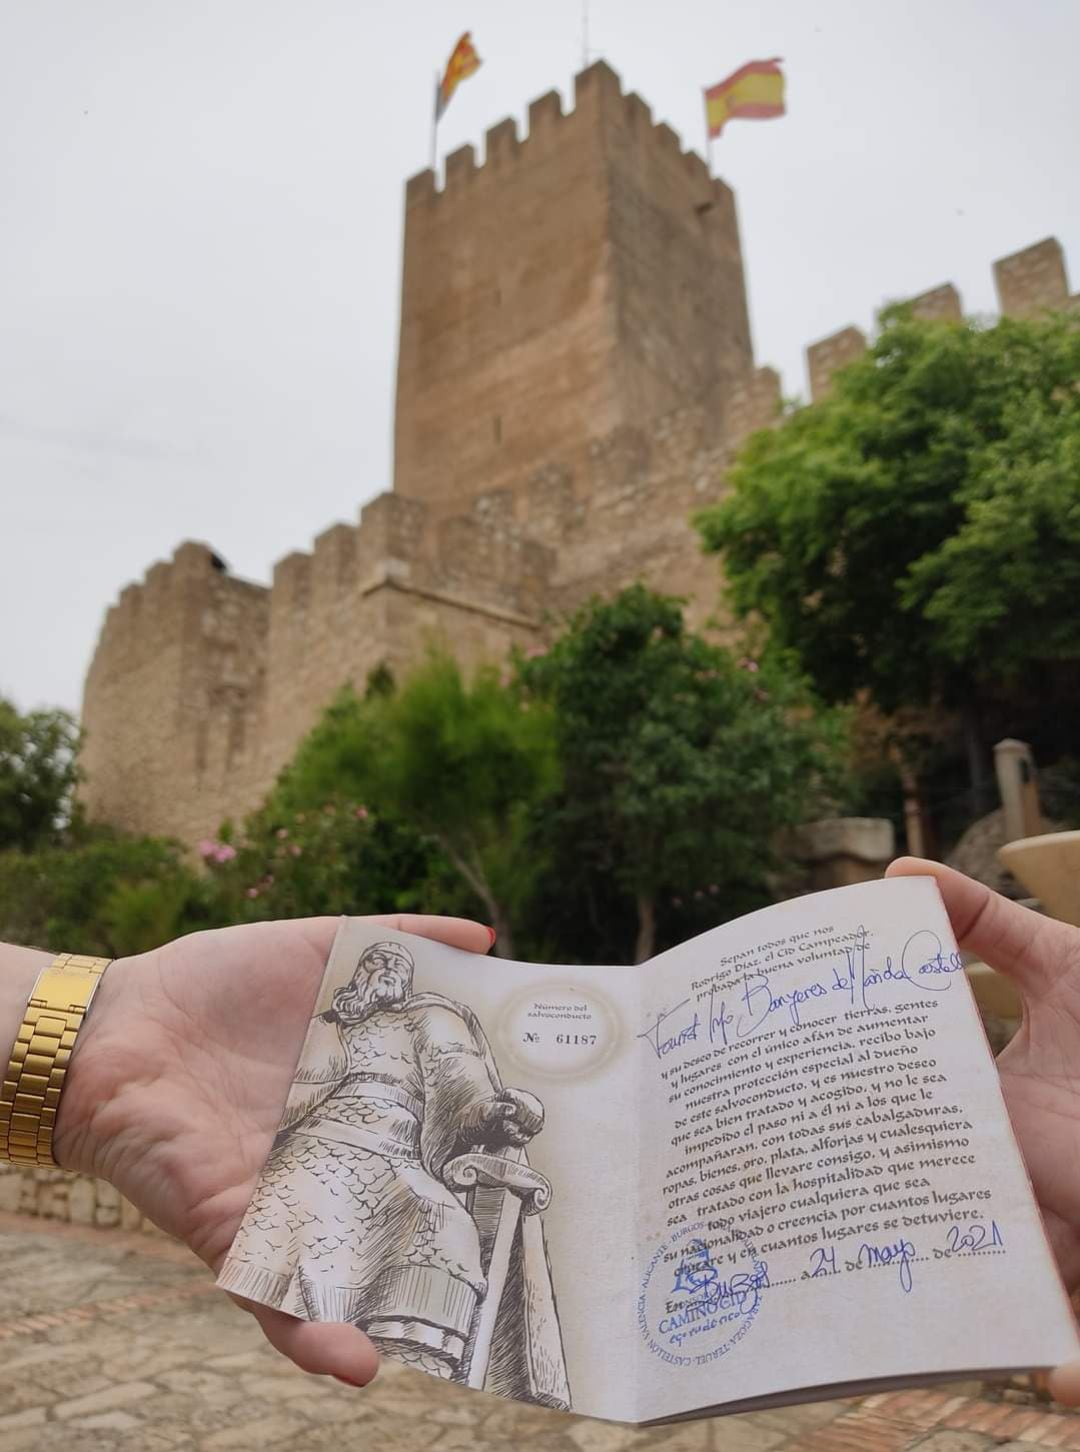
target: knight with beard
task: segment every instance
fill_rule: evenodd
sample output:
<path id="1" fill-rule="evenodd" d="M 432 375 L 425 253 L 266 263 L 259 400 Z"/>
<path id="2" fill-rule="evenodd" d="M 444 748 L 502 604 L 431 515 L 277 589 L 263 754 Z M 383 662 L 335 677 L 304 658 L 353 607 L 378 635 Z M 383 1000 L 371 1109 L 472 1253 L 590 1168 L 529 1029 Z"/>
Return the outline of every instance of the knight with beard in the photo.
<path id="1" fill-rule="evenodd" d="M 277 1138 L 218 1283 L 305 1319 L 342 1321 L 361 1326 L 384 1353 L 449 1379 L 461 1363 L 476 1310 L 485 1290 L 477 1227 L 461 1200 L 441 1181 L 441 1169 L 454 1155 L 477 1148 L 497 1150 L 523 1146 L 542 1128 L 543 1107 L 531 1094 L 503 1087 L 481 1026 L 469 1009 L 437 994 L 412 993 L 413 960 L 405 946 L 386 940 L 364 950 L 350 982 L 334 994 L 330 1011 L 312 1019 L 298 1075 L 290 1094 Z"/>

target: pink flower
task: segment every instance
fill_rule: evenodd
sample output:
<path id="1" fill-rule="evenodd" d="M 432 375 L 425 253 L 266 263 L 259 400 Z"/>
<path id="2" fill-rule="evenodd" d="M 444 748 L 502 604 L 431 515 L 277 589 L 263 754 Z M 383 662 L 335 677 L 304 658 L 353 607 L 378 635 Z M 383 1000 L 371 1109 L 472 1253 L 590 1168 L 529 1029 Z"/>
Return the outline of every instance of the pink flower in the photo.
<path id="1" fill-rule="evenodd" d="M 213 856 L 215 861 L 219 863 L 224 863 L 233 860 L 237 855 L 236 849 L 228 843 L 217 844 Z"/>
<path id="2" fill-rule="evenodd" d="M 360 820 L 366 820 L 369 815 L 368 809 L 364 806 L 361 805 L 355 809 L 354 816 Z"/>
<path id="3" fill-rule="evenodd" d="M 719 892 L 719 888 L 717 884 L 710 884 L 708 890 L 711 895 L 715 895 Z"/>
<path id="4" fill-rule="evenodd" d="M 290 854 L 295 858 L 298 858 L 302 853 L 301 847 L 297 844 L 292 844 L 289 849 Z"/>
<path id="5" fill-rule="evenodd" d="M 750 657 L 744 657 L 738 663 L 738 667 L 752 673 L 756 673 L 759 669 L 758 663 Z"/>
<path id="6" fill-rule="evenodd" d="M 279 840 L 283 840 L 287 838 L 289 834 L 288 829 L 284 827 L 277 829 L 276 835 Z"/>
<path id="7" fill-rule="evenodd" d="M 206 859 L 215 855 L 219 844 L 215 841 L 211 839 L 201 839 L 196 846 L 200 856 Z"/>
<path id="8" fill-rule="evenodd" d="M 246 891 L 246 896 L 250 899 L 258 898 L 259 894 L 259 891 L 257 887 L 249 887 Z"/>

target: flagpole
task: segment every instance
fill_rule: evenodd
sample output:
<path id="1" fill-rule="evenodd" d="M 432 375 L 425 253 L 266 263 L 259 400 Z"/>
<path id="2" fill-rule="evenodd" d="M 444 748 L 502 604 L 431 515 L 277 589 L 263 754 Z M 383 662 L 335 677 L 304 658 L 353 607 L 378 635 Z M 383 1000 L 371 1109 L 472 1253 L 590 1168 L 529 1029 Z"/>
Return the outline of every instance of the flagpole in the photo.
<path id="1" fill-rule="evenodd" d="M 431 169 L 433 173 L 437 173 L 437 141 L 438 107 L 441 79 L 441 74 L 437 71 L 435 75 L 435 86 L 433 102 L 431 137 Z"/>

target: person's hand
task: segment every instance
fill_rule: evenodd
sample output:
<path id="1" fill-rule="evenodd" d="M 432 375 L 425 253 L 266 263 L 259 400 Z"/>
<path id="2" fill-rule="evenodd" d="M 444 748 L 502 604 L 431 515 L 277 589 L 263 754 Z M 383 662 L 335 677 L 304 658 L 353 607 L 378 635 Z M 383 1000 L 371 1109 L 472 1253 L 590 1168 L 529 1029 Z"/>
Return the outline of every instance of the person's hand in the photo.
<path id="1" fill-rule="evenodd" d="M 959 946 L 1012 979 L 1023 995 L 1023 1026 L 997 1059 L 1005 1099 L 1064 1281 L 1071 1293 L 1080 1288 L 1080 929 L 1046 917 L 1010 901 L 942 864 L 904 857 L 891 864 L 886 875 L 932 875 L 938 883 Z M 1080 1405 L 1080 1361 L 1054 1371 L 1049 1382 L 1050 1393 L 1066 1405 Z"/>
<path id="2" fill-rule="evenodd" d="M 184 1241 L 216 1272 L 230 1246 L 271 1145 L 291 1082 L 339 919 L 313 918 L 234 927 L 191 935 L 146 954 L 111 964 L 73 1053 L 53 1147 L 62 1167 L 105 1178 L 163 1229 Z M 352 1325 L 306 1322 L 255 1303 L 240 1301 L 256 1318 L 270 1343 L 308 1372 L 330 1374 L 360 1386 L 374 1375 L 379 1358 L 365 1335 Z M 487 952 L 492 936 L 486 927 L 461 919 L 401 915 L 370 920 L 476 952 Z"/>

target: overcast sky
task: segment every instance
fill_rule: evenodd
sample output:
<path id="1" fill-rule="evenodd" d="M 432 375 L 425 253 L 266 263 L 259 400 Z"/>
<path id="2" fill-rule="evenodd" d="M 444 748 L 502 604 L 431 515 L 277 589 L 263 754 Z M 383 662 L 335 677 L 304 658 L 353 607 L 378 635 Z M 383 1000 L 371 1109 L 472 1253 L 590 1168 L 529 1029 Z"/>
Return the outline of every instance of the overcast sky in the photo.
<path id="1" fill-rule="evenodd" d="M 114 0 L 0 0 L 0 695 L 75 708 L 103 612 L 122 587 L 187 537 L 209 541 L 239 575 L 267 581 L 272 562 L 389 487 L 403 181 L 427 164 L 433 76 L 462 30 L 471 29 L 484 66 L 458 90 L 440 130 L 440 152 L 481 139 L 486 128 L 554 86 L 566 93 L 582 56 L 582 0 Z M 806 393 L 802 347 L 850 322 L 868 328 L 881 301 L 954 280 L 969 311 L 992 311 L 991 260 L 1052 233 L 1061 240 L 1080 288 L 1080 4 L 1073 0 L 748 0 L 589 0 L 589 44 L 691 145 L 703 149 L 701 90 L 749 59 L 783 57 L 790 113 L 781 121 L 733 123 L 715 147 L 714 168 L 737 192 L 757 360 L 780 368 L 786 393 Z"/>

